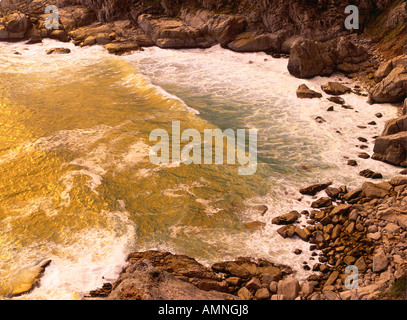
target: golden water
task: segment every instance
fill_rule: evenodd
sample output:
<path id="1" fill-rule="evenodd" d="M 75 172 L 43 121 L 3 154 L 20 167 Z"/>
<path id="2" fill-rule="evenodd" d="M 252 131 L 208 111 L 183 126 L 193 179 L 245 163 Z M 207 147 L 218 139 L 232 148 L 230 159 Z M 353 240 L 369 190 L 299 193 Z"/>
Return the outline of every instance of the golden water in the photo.
<path id="1" fill-rule="evenodd" d="M 99 250 L 92 246 L 92 238 L 87 239 L 88 230 L 105 230 L 119 238 L 129 231 L 129 223 L 136 229 L 129 248 L 157 247 L 161 245 L 203 258 L 222 257 L 227 251 L 227 243 L 217 242 L 212 239 L 246 230 L 237 215 L 243 207 L 242 200 L 253 196 L 263 188 L 267 193 L 267 186 L 259 176 L 240 177 L 236 165 L 168 165 L 156 166 L 150 163 L 148 153 L 154 142 L 149 142 L 149 134 L 154 129 L 161 128 L 171 132 L 171 121 L 181 121 L 181 129 L 194 128 L 201 132 L 215 127 L 188 110 L 182 102 L 165 95 L 147 82 L 131 64 L 120 59 L 105 55 L 94 64 L 75 65 L 70 61 L 65 67 L 60 57 L 55 58 L 53 71 L 43 70 L 39 64 L 27 73 L 19 60 L 9 62 L 8 69 L 0 73 L 0 268 L 5 279 L 22 267 L 40 259 L 63 256 L 67 260 L 76 261 L 89 250 Z M 123 223 L 116 214 L 128 217 Z M 84 244 L 82 248 L 77 248 L 78 241 Z"/>

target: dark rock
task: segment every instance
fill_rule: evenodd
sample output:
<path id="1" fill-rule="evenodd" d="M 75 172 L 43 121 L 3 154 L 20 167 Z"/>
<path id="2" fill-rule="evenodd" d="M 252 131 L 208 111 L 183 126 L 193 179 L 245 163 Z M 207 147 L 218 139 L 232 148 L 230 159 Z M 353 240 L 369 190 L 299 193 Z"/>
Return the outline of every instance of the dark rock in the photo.
<path id="1" fill-rule="evenodd" d="M 300 189 L 300 193 L 304 195 L 309 195 L 313 196 L 317 194 L 319 192 L 326 189 L 327 188 L 332 184 L 332 182 L 328 182 L 328 183 L 321 184 L 317 184 L 306 187 L 307 188 Z"/>
<path id="2" fill-rule="evenodd" d="M 330 97 L 326 99 L 336 104 L 342 105 L 345 104 L 345 100 L 343 98 L 339 97 Z"/>

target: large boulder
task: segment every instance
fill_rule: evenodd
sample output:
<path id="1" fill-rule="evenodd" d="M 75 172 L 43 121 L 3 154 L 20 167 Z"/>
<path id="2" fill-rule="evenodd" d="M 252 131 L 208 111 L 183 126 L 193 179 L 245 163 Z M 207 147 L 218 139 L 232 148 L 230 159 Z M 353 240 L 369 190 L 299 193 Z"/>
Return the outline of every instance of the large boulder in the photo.
<path id="1" fill-rule="evenodd" d="M 379 68 L 375 75 L 378 80 L 383 79 L 372 89 L 370 93 L 370 97 L 373 102 L 382 103 L 389 103 L 403 101 L 407 94 L 407 55 L 404 55 L 397 57 L 383 65 Z"/>
<path id="2" fill-rule="evenodd" d="M 310 78 L 316 76 L 329 76 L 337 69 L 349 69 L 348 66 L 352 66 L 351 70 L 357 68 L 356 64 L 363 62 L 368 58 L 368 52 L 363 46 L 357 45 L 348 39 L 342 37 L 338 40 L 332 41 L 320 42 L 309 40 L 298 41 L 291 47 L 290 56 L 288 67 L 289 72 L 294 76 L 298 78 Z"/>
<path id="3" fill-rule="evenodd" d="M 386 122 L 385 127 L 382 134 L 383 136 L 395 134 L 402 131 L 407 131 L 407 115 L 406 115 L 401 116 L 401 117 L 389 120 Z"/>
<path id="4" fill-rule="evenodd" d="M 375 142 L 373 159 L 383 161 L 392 164 L 407 167 L 407 131 L 402 131 L 395 134 L 385 136 L 381 136 L 377 138 Z"/>
<path id="5" fill-rule="evenodd" d="M 332 95 L 341 95 L 352 91 L 351 88 L 348 87 L 337 82 L 329 82 L 321 86 L 321 89 L 326 93 Z"/>
<path id="6" fill-rule="evenodd" d="M 162 48 L 207 48 L 211 46 L 211 43 L 207 41 L 202 32 L 197 29 L 187 25 L 186 23 L 179 19 L 173 19 L 165 17 L 157 17 L 147 14 L 143 14 L 138 17 L 138 23 L 142 30 L 151 38 L 155 45 Z"/>
<path id="7" fill-rule="evenodd" d="M 287 68 L 292 75 L 298 78 L 311 78 L 318 75 L 330 75 L 334 70 L 336 58 L 335 48 L 329 43 L 323 43 L 310 40 L 305 40 L 297 43 L 291 48 L 290 56 Z"/>
<path id="8" fill-rule="evenodd" d="M 28 19 L 26 15 L 22 13 L 17 11 L 18 12 L 13 12 L 0 19 L 0 40 L 17 39 L 23 39 L 29 28 L 31 24 Z"/>
<path id="9" fill-rule="evenodd" d="M 180 18 L 188 25 L 196 29 L 202 33 L 208 36 L 210 42 L 214 44 L 218 43 L 224 46 L 233 41 L 237 36 L 245 28 L 245 19 L 234 15 L 222 14 L 217 14 L 211 11 L 205 10 L 200 10 L 196 11 L 188 9 L 183 9 L 181 12 Z"/>
<path id="10" fill-rule="evenodd" d="M 246 32 L 239 35 L 233 42 L 229 43 L 228 48 L 234 51 L 241 52 L 247 52 L 270 51 L 279 52 L 281 48 L 281 42 L 282 44 L 281 36 L 278 34 L 265 33 L 265 34 L 256 35 L 250 32 Z"/>

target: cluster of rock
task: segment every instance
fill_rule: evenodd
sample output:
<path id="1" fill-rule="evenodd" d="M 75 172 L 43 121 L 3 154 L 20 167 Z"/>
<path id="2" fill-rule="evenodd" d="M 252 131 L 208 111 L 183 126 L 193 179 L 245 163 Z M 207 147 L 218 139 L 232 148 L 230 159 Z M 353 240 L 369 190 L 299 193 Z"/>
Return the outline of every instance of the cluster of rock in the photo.
<path id="1" fill-rule="evenodd" d="M 394 298 L 403 298 L 407 291 L 406 275 L 407 271 L 407 178 L 399 175 L 386 182 L 376 183 L 366 182 L 358 189 L 348 190 L 346 186 L 335 188 L 329 183 L 314 185 L 301 189 L 300 193 L 315 197 L 311 211 L 293 211 L 273 219 L 271 223 L 282 226 L 276 231 L 284 238 L 297 238 L 310 243 L 311 256 L 307 262 L 304 258 L 303 268 L 310 272 L 309 278 L 299 281 L 290 267 L 274 264 L 264 259 L 239 258 L 234 261 L 220 262 L 207 267 L 187 256 L 155 251 L 137 252 L 129 255 L 128 264 L 117 281 L 89 293 L 86 299 L 139 300 L 180 300 L 184 299 L 209 300 L 219 299 L 225 300 L 364 300 Z M 345 271 L 348 266 L 355 266 L 358 271 L 358 290 L 350 289 L 346 284 L 351 274 Z M 306 224 L 299 222 L 301 217 L 306 217 Z M 326 192 L 325 196 L 316 197 L 320 192 Z M 294 253 L 301 256 L 302 251 L 298 249 Z M 397 295 L 389 297 L 389 292 Z M 403 290 L 394 291 L 395 287 Z"/>
<path id="2" fill-rule="evenodd" d="M 255 299 L 262 300 L 269 299 L 278 292 L 286 293 L 285 289 L 279 291 L 274 285 L 293 272 L 289 267 L 274 264 L 268 261 L 260 259 L 240 258 L 235 261 L 216 263 L 210 267 L 206 267 L 189 257 L 182 255 L 176 255 L 166 252 L 149 251 L 145 252 L 138 252 L 130 254 L 128 258 L 128 264 L 114 284 L 106 284 L 100 289 L 90 292 L 88 298 L 103 298 L 115 300 L 180 300 L 189 299 L 193 300 L 236 299 L 242 299 L 246 300 Z M 286 283 L 282 281 L 280 285 Z"/>
<path id="3" fill-rule="evenodd" d="M 315 292 L 309 295 L 306 299 L 379 299 L 378 294 L 406 275 L 407 265 L 407 177 L 394 177 L 391 181 L 376 184 L 369 182 L 365 182 L 360 189 L 348 190 L 345 185 L 339 188 L 327 187 L 330 183 L 315 185 L 300 190 L 301 194 L 314 195 L 324 189 L 326 196 L 316 199 L 311 206 L 315 210 L 298 213 L 294 211 L 273 219 L 273 224 L 286 224 L 276 231 L 284 238 L 297 237 L 312 244 L 310 249 L 314 251 L 313 256 L 317 261 L 310 267 L 308 261 L 304 261 L 304 270 L 320 271 L 321 275 L 311 275 L 308 279 L 309 286 L 313 286 Z M 358 267 L 359 273 L 359 289 L 357 293 L 353 290 L 348 290 L 345 286 L 345 279 L 350 275 L 344 271 L 350 265 Z M 301 216 L 305 216 L 307 220 L 306 227 L 296 224 Z"/>

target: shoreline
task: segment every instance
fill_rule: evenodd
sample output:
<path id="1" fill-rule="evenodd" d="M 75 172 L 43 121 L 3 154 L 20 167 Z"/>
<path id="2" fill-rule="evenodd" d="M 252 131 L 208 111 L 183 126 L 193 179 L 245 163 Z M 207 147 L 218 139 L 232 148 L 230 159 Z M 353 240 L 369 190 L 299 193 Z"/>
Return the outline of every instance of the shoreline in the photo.
<path id="1" fill-rule="evenodd" d="M 90 292 L 82 299 L 121 299 L 125 300 L 164 299 L 181 299 L 196 295 L 196 299 L 289 300 L 359 300 L 405 299 L 407 292 L 407 176 L 397 176 L 386 182 L 377 183 L 365 182 L 359 189 L 347 190 L 345 186 L 334 188 L 328 184 L 309 186 L 301 192 L 314 194 L 318 189 L 318 198 L 309 210 L 305 210 L 300 213 L 293 211 L 273 219 L 273 223 L 281 226 L 277 232 L 284 238 L 295 237 L 310 244 L 310 248 L 313 253 L 309 261 L 304 261 L 304 269 L 313 273 L 306 279 L 296 279 L 290 266 L 278 265 L 260 258 L 241 257 L 235 260 L 216 263 L 209 267 L 204 266 L 191 257 L 158 251 L 134 252 L 128 256 L 128 263 L 116 281 Z M 356 266 L 359 271 L 359 286 L 357 290 L 345 288 L 346 279 L 352 274 L 344 272 L 347 266 Z M 161 282 L 161 277 L 172 279 L 174 286 L 184 293 L 170 297 L 161 292 L 172 289 Z M 306 227 L 302 228 L 296 221 L 302 216 L 306 216 L 307 221 Z M 302 251 L 297 249 L 292 254 L 301 255 Z M 157 292 L 152 290 L 157 286 L 160 288 Z M 157 274 L 152 279 L 150 274 Z"/>
<path id="2" fill-rule="evenodd" d="M 130 253 L 128 264 L 116 282 L 105 284 L 103 288 L 91 292 L 83 299 L 167 299 L 189 297 L 200 299 L 291 300 L 297 299 L 314 300 L 406 299 L 404 282 L 407 272 L 407 177 L 398 176 L 388 181 L 375 184 L 370 180 L 352 191 L 344 186 L 333 187 L 324 181 L 324 186 L 316 185 L 302 190 L 315 198 L 312 207 L 301 212 L 292 211 L 273 220 L 275 224 L 281 225 L 277 232 L 284 238 L 295 237 L 310 244 L 313 260 L 305 261 L 303 269 L 321 273 L 311 276 L 303 283 L 291 277 L 293 272 L 289 267 L 256 258 L 243 258 L 236 261 L 225 261 L 206 267 L 189 257 L 160 252 Z M 239 38 L 244 28 L 223 35 L 234 45 L 228 47 L 224 38 L 201 39 L 199 45 L 184 47 L 176 43 L 177 37 L 160 42 L 153 32 L 164 33 L 168 30 L 168 18 L 153 16 L 138 16 L 138 26 L 129 20 L 120 20 L 103 23 L 94 18 L 89 10 L 82 6 L 62 7 L 85 14 L 83 25 L 76 23 L 68 29 L 47 32 L 40 28 L 43 17 L 32 17 L 34 29 L 26 30 L 30 35 L 26 44 L 35 43 L 45 38 L 63 41 L 68 39 L 77 46 L 101 45 L 110 53 L 120 55 L 160 43 L 161 47 L 175 49 L 205 48 L 215 40 L 225 48 L 237 52 L 265 52 L 275 57 L 292 58 L 283 48 L 283 41 L 278 45 L 279 50 L 273 49 L 274 41 L 268 50 L 251 51 L 250 45 L 259 45 L 257 41 L 263 34 Z M 384 60 L 377 52 L 377 47 L 366 39 L 352 34 L 340 34 L 335 40 L 340 39 L 342 46 L 330 43 L 328 50 L 322 42 L 311 43 L 305 38 L 297 43 L 292 39 L 295 35 L 285 38 L 290 48 L 296 48 L 298 52 L 292 59 L 298 58 L 297 65 L 289 69 L 294 77 L 307 79 L 315 75 L 330 76 L 341 71 L 345 78 L 357 83 L 373 96 L 372 92 L 380 83 L 384 83 L 392 70 L 382 71 L 381 66 L 389 65 L 392 60 Z M 319 70 L 310 70 L 310 74 L 304 74 L 296 69 L 303 65 L 303 51 L 315 47 L 322 53 L 345 50 L 345 54 L 334 63 Z M 361 270 L 359 291 L 344 290 L 344 285 L 349 274 L 344 273 L 347 265 L 355 265 Z M 182 20 L 173 18 L 172 22 L 177 23 L 192 20 L 194 14 L 185 12 Z M 53 49 L 46 54 L 70 54 L 63 47 Z M 193 31 L 187 30 L 187 37 L 180 39 L 188 44 Z M 365 178 L 374 178 L 377 173 L 365 170 Z M 68 26 L 73 17 L 64 16 L 64 25 Z M 308 222 L 301 227 L 297 222 L 301 216 Z M 228 14 L 224 21 L 235 16 Z M 18 42 L 22 39 L 11 39 L 10 42 Z M 169 294 L 176 287 L 176 295 Z M 398 291 L 394 287 L 403 288 L 404 292 Z M 125 37 L 124 32 L 129 32 L 131 36 Z M 360 94 L 359 90 L 352 90 L 356 94 Z M 170 47 L 173 40 L 176 47 Z M 398 106 L 398 102 L 388 102 Z M 346 103 L 339 103 L 343 108 Z M 301 255 L 298 251 L 292 254 Z"/>

